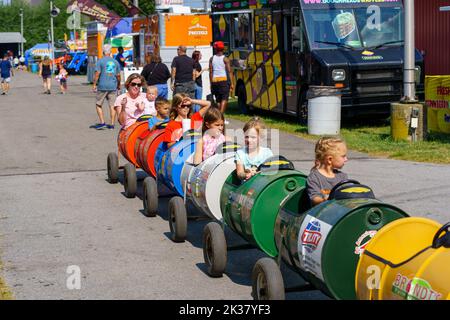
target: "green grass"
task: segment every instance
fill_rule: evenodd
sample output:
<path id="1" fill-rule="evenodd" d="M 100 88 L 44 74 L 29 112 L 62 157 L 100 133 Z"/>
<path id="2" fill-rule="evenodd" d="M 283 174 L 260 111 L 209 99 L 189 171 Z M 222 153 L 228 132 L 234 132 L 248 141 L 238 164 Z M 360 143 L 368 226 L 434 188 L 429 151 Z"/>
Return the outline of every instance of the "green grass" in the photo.
<path id="1" fill-rule="evenodd" d="M 12 293 L 5 283 L 2 277 L 0 277 L 0 300 L 14 300 L 13 295 Z M 2 267 L 0 263 L 0 272 L 2 269 Z"/>
<path id="2" fill-rule="evenodd" d="M 383 119 L 374 120 L 364 119 L 345 121 L 341 125 L 341 135 L 346 141 L 349 149 L 366 153 L 372 156 L 403 160 L 444 164 L 450 164 L 450 135 L 433 133 L 428 135 L 427 141 L 423 141 L 415 143 L 394 141 L 391 137 L 389 120 Z M 308 135 L 308 131 L 307 127 L 298 123 L 294 117 L 267 112 L 260 110 L 255 110 L 254 113 L 263 119 L 268 127 L 290 133 L 309 140 L 316 141 L 319 136 Z M 226 113 L 226 117 L 246 122 L 252 115 L 242 115 L 235 100 L 231 100 Z"/>

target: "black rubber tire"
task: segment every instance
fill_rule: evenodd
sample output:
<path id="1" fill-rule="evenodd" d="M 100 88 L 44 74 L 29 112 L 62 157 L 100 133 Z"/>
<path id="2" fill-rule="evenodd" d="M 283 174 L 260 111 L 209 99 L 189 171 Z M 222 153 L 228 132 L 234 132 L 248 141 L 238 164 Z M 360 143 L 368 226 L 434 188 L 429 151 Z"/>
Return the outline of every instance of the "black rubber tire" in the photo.
<path id="1" fill-rule="evenodd" d="M 124 166 L 124 186 L 125 196 L 128 198 L 133 198 L 136 196 L 137 184 L 136 168 L 132 164 L 128 163 Z"/>
<path id="2" fill-rule="evenodd" d="M 204 260 L 207 267 L 207 271 L 210 277 L 222 277 L 226 267 L 227 261 L 227 246 L 224 232 L 222 228 L 218 223 L 214 222 L 210 222 L 204 227 L 203 234 L 203 250 Z"/>
<path id="3" fill-rule="evenodd" d="M 285 295 L 284 284 L 282 276 L 280 269 L 277 264 L 273 259 L 265 257 L 258 260 L 253 269 L 252 274 L 252 295 L 255 300 L 285 300 Z"/>
<path id="4" fill-rule="evenodd" d="M 244 114 L 250 114 L 251 110 L 250 106 L 246 103 L 246 92 L 245 85 L 242 83 L 241 82 L 238 86 L 236 91 L 238 99 L 238 106 L 240 111 Z"/>
<path id="5" fill-rule="evenodd" d="M 169 220 L 170 229 L 171 233 L 171 237 L 174 242 L 184 242 L 186 237 L 187 231 L 187 213 L 186 208 L 184 202 L 182 198 L 177 196 L 170 199 L 168 206 Z"/>
<path id="6" fill-rule="evenodd" d="M 119 171 L 118 158 L 117 154 L 113 152 L 112 152 L 108 154 L 107 161 L 107 166 L 108 182 L 112 184 L 116 184 L 118 181 L 118 175 Z"/>
<path id="7" fill-rule="evenodd" d="M 143 196 L 144 212 L 145 216 L 150 217 L 155 217 L 157 213 L 158 209 L 158 192 L 156 180 L 152 177 L 147 177 L 144 179 L 143 186 Z"/>

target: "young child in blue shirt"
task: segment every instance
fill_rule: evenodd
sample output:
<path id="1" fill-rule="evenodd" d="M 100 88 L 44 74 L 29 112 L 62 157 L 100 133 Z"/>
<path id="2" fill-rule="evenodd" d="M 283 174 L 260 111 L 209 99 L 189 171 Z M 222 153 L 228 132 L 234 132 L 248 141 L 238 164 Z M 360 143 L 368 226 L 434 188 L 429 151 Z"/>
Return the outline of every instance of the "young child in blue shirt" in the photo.
<path id="1" fill-rule="evenodd" d="M 254 117 L 245 124 L 243 129 L 245 141 L 245 148 L 238 150 L 235 155 L 236 173 L 239 179 L 244 180 L 248 180 L 254 175 L 258 173 L 257 169 L 259 165 L 263 164 L 265 160 L 273 156 L 273 154 L 270 148 L 262 147 L 261 145 L 262 131 L 266 129 L 264 123 L 259 117 Z"/>
<path id="2" fill-rule="evenodd" d="M 158 97 L 155 102 L 155 108 L 157 113 L 156 116 L 153 116 L 148 119 L 149 130 L 151 130 L 158 124 L 167 120 L 168 122 L 171 109 L 171 105 L 169 101 L 167 99 L 160 97 Z"/>

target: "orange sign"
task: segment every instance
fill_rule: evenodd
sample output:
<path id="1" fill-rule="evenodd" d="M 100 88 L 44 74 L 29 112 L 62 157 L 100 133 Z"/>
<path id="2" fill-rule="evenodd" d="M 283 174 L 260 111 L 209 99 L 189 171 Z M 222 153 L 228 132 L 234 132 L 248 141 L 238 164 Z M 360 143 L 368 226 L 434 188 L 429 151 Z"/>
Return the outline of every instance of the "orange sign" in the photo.
<path id="1" fill-rule="evenodd" d="M 212 29 L 210 15 L 165 15 L 164 19 L 166 31 L 165 38 L 165 46 L 178 46 L 180 45 L 191 46 L 210 45 L 212 38 Z"/>

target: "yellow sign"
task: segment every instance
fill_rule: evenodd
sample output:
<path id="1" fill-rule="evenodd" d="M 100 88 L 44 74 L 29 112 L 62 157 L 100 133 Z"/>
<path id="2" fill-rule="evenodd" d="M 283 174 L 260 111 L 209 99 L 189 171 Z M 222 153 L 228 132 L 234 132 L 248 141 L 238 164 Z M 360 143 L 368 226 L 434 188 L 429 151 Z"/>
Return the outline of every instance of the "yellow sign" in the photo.
<path id="1" fill-rule="evenodd" d="M 425 99 L 428 110 L 427 114 L 428 116 L 428 130 L 436 132 L 450 133 L 450 75 L 448 76 L 426 76 L 425 81 Z"/>
<path id="2" fill-rule="evenodd" d="M 208 15 L 179 15 L 174 16 L 170 15 L 165 15 L 166 38 L 165 41 L 166 46 L 180 46 L 178 45 L 193 46 L 210 45 L 212 40 L 212 31 L 211 20 Z"/>

